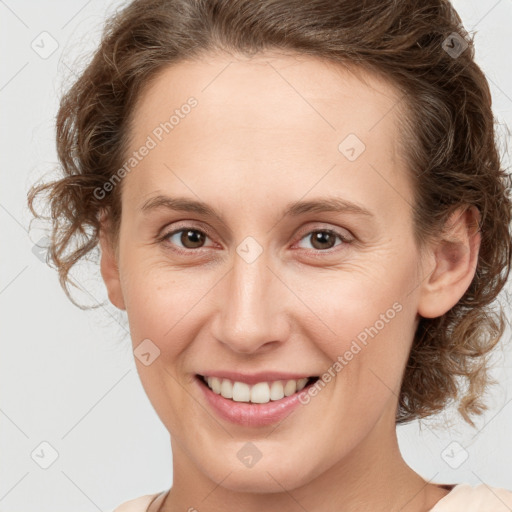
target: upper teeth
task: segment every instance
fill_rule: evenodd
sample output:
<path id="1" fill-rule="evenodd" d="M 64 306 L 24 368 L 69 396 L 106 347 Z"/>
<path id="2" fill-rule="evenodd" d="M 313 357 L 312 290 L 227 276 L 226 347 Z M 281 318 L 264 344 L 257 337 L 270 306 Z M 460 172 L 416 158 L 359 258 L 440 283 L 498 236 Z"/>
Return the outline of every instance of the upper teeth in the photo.
<path id="1" fill-rule="evenodd" d="M 232 381 L 228 379 L 220 379 L 216 377 L 205 377 L 208 385 L 216 394 L 219 394 L 225 398 L 240 402 L 265 403 L 282 399 L 285 396 L 289 396 L 303 389 L 307 383 L 308 378 L 304 378 L 297 380 L 278 381 L 268 382 L 260 382 L 251 386 L 245 383 L 237 381 Z"/>

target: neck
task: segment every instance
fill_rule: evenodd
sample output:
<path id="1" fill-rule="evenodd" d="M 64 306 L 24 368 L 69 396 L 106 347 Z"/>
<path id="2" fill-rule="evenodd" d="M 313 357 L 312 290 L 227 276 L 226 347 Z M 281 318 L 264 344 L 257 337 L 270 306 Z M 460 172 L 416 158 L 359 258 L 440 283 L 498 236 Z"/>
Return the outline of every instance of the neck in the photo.
<path id="1" fill-rule="evenodd" d="M 195 510 L 203 512 L 221 510 L 228 512 L 243 510 L 247 512 L 259 512 L 263 510 L 270 512 L 293 512 L 301 509 L 318 512 L 328 512 L 335 510 L 342 512 L 351 512 L 373 510 L 377 511 L 426 512 L 448 492 L 434 485 L 429 484 L 407 465 L 400 454 L 396 433 L 393 410 L 393 417 L 382 417 L 366 439 L 335 465 L 326 469 L 306 484 L 292 489 L 282 488 L 282 492 L 257 493 L 239 492 L 226 488 L 231 472 L 228 468 L 225 477 L 217 482 L 208 477 L 190 458 L 178 441 L 171 440 L 173 456 L 173 485 L 162 508 L 161 512 L 172 512 L 180 510 Z"/>

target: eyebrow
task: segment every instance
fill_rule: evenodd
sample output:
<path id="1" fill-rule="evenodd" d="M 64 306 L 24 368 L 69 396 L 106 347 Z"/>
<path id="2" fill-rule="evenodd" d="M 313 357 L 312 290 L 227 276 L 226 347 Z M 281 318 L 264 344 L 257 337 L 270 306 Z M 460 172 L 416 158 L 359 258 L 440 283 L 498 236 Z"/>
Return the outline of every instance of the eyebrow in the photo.
<path id="1" fill-rule="evenodd" d="M 374 213 L 360 205 L 342 198 L 330 196 L 307 201 L 298 201 L 287 204 L 281 214 L 281 218 L 288 217 L 296 217 L 308 213 L 317 213 L 328 212 L 347 213 L 370 217 L 375 217 Z M 141 211 L 146 214 L 153 210 L 164 209 L 176 211 L 191 212 L 217 219 L 222 224 L 226 225 L 226 222 L 222 215 L 204 202 L 191 199 L 184 197 L 171 197 L 162 195 L 158 195 L 147 200 L 141 207 Z"/>

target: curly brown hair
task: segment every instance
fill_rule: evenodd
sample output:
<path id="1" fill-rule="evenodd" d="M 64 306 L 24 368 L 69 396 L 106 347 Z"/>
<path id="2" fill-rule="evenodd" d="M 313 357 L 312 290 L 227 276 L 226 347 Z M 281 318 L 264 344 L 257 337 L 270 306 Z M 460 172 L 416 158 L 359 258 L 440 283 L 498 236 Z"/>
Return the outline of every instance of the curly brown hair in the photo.
<path id="1" fill-rule="evenodd" d="M 420 320 L 403 378 L 396 421 L 400 423 L 432 415 L 458 399 L 458 410 L 468 423 L 487 408 L 481 396 L 491 381 L 488 372 L 490 353 L 501 337 L 505 323 L 503 311 L 492 308 L 509 275 L 511 256 L 511 184 L 500 158 L 489 87 L 486 78 L 474 60 L 473 40 L 464 29 L 460 18 L 448 0 L 210 0 L 135 0 L 108 19 L 99 47 L 86 69 L 62 98 L 56 124 L 57 149 L 62 178 L 33 186 L 28 195 L 29 208 L 36 217 L 48 218 L 36 212 L 32 201 L 42 192 L 51 209 L 52 234 L 49 256 L 58 270 L 61 287 L 76 305 L 68 290 L 70 268 L 98 245 L 101 212 L 109 213 L 112 240 L 117 244 L 121 207 L 121 185 L 108 194 L 94 194 L 110 180 L 125 159 L 133 107 L 142 90 L 165 66 L 184 59 L 199 58 L 209 52 L 224 51 L 250 55 L 274 49 L 312 56 L 370 71 L 390 81 L 401 94 L 402 145 L 415 186 L 414 209 L 415 236 L 419 245 L 440 234 L 449 215 L 461 205 L 476 207 L 480 213 L 481 245 L 474 279 L 461 300 L 441 317 Z"/>

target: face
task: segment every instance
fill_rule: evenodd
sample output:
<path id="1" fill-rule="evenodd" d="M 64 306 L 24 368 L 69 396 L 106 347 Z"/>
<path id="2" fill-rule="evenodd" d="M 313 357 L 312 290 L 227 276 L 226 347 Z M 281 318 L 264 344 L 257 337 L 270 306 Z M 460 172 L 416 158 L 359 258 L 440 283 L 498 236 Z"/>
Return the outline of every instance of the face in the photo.
<path id="1" fill-rule="evenodd" d="M 278 491 L 295 488 L 365 452 L 374 451 L 394 432 L 397 395 L 418 319 L 419 285 L 426 272 L 413 236 L 411 184 L 398 142 L 398 93 L 381 79 L 367 75 L 364 81 L 346 69 L 312 58 L 267 54 L 251 58 L 215 56 L 168 66 L 144 91 L 134 112 L 129 158 L 137 151 L 137 162 L 123 178 L 117 278 L 106 280 L 111 301 L 127 311 L 135 354 L 148 351 L 150 355 L 135 359 L 144 390 L 172 437 L 174 459 L 233 490 Z M 289 376 L 324 376 L 321 380 L 288 397 L 265 404 L 244 404 L 208 391 L 197 375 L 208 376 L 238 371 L 241 382 L 261 372 L 276 372 L 260 381 L 288 380 Z M 176 198 L 203 203 L 212 211 L 170 207 Z M 264 411 L 282 402 L 287 413 L 268 418 Z"/>

